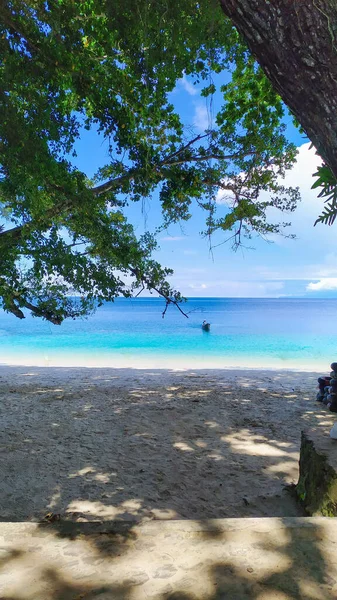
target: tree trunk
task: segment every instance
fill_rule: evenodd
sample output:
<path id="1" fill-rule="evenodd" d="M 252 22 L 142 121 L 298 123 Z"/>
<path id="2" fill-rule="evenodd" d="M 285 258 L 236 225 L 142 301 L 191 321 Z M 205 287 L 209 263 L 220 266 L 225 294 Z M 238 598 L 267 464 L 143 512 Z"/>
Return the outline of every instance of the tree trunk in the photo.
<path id="1" fill-rule="evenodd" d="M 250 50 L 260 64 L 275 89 L 295 116 L 321 156 L 337 178 L 337 0 L 220 0 L 223 11 L 231 20 L 245 40 Z"/>

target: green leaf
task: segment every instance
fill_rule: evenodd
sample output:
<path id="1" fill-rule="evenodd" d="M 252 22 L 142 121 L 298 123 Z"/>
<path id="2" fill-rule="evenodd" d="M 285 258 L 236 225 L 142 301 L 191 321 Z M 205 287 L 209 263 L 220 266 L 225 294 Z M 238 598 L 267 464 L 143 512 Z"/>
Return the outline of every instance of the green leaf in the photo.
<path id="1" fill-rule="evenodd" d="M 167 280 L 172 271 L 152 259 L 157 244 L 153 235 L 139 237 L 127 217 L 129 204 L 133 202 L 160 202 L 163 215 L 159 231 L 175 222 L 189 220 L 196 206 L 204 210 L 208 235 L 218 230 L 247 236 L 281 232 L 287 224 L 267 222 L 268 207 L 274 206 L 281 212 L 291 212 L 299 199 L 298 189 L 283 188 L 280 180 L 295 161 L 296 149 L 285 137 L 284 106 L 228 19 L 224 18 L 220 6 L 205 0 L 181 0 L 172 3 L 148 0 L 103 3 L 96 0 L 45 2 L 13 0 L 3 6 L 0 35 L 2 91 L 0 98 L 0 213 L 7 223 L 0 233 L 0 303 L 4 309 L 22 319 L 24 307 L 37 316 L 59 325 L 64 318 L 77 318 L 91 313 L 97 305 L 121 295 L 128 297 L 144 287 L 163 296 L 168 303 L 181 303 L 180 291 L 172 289 Z M 223 101 L 207 134 L 193 132 L 192 116 L 187 124 L 172 105 L 173 92 L 184 74 L 203 84 L 202 97 L 214 96 L 219 80 L 228 82 L 220 87 Z M 75 148 L 85 129 L 98 132 L 107 145 L 107 156 L 92 181 L 74 163 Z M 330 173 L 319 170 L 320 184 L 329 201 L 335 203 Z M 231 203 L 220 208 L 215 199 L 218 192 L 230 195 Z M 193 97 L 185 112 L 194 112 Z M 262 203 L 260 193 L 271 199 Z"/>

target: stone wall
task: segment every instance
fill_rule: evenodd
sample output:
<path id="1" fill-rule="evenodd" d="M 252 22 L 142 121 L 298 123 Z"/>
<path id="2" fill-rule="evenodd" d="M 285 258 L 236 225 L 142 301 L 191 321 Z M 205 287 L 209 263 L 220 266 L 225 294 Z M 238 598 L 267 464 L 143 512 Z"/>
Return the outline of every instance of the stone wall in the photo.
<path id="1" fill-rule="evenodd" d="M 330 439 L 329 434 L 334 419 L 327 415 L 317 425 L 302 432 L 300 459 L 300 472 L 299 479 L 296 489 L 297 496 L 303 506 L 309 515 L 319 515 L 332 517 L 337 516 L 337 440 Z"/>

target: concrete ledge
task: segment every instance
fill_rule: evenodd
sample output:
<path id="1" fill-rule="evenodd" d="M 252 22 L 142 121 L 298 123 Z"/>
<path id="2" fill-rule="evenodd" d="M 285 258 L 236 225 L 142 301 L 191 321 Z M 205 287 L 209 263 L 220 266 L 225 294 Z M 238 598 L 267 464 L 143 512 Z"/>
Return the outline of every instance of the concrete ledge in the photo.
<path id="1" fill-rule="evenodd" d="M 50 524 L 28 523 L 0 523 L 0 599 L 10 600 L 244 600 L 335 600 L 337 596 L 337 521 L 321 517 L 309 518 L 228 519 L 197 521 L 154 521 L 143 523 L 60 523 Z"/>
<path id="2" fill-rule="evenodd" d="M 29 535 L 42 538 L 51 535 L 73 538 L 77 536 L 92 536 L 106 534 L 113 536 L 126 535 L 130 530 L 136 535 L 149 535 L 153 536 L 178 533 L 187 534 L 212 533 L 239 532 L 247 530 L 262 533 L 287 529 L 312 529 L 318 527 L 327 528 L 326 534 L 330 530 L 336 533 L 335 539 L 337 544 L 337 521 L 332 521 L 322 516 L 309 517 L 287 517 L 233 518 L 195 520 L 169 520 L 119 521 L 98 521 L 84 522 L 58 521 L 54 523 L 43 522 L 0 522 L 0 542 L 5 541 L 8 536 L 20 538 Z"/>

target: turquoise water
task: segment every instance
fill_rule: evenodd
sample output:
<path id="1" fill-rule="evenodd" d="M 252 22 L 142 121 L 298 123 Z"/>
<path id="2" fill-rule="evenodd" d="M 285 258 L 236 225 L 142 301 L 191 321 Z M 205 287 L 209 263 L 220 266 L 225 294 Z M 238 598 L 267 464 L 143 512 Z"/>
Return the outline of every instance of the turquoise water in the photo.
<path id="1" fill-rule="evenodd" d="M 332 360 L 337 360 L 337 300 L 301 299 L 248 299 L 192 298 L 183 306 L 189 318 L 185 318 L 173 306 L 168 310 L 164 320 L 161 315 L 164 304 L 160 299 L 139 298 L 134 300 L 119 299 L 113 304 L 106 304 L 87 320 L 67 321 L 58 327 L 29 316 L 22 321 L 0 311 L 0 363 L 47 364 L 71 364 L 75 361 L 79 364 L 108 364 L 116 362 L 144 360 L 148 363 L 168 359 L 193 362 L 198 360 L 223 366 L 276 364 L 287 367 L 317 363 L 327 367 Z M 211 322 L 210 333 L 201 331 L 201 322 L 205 319 Z"/>

